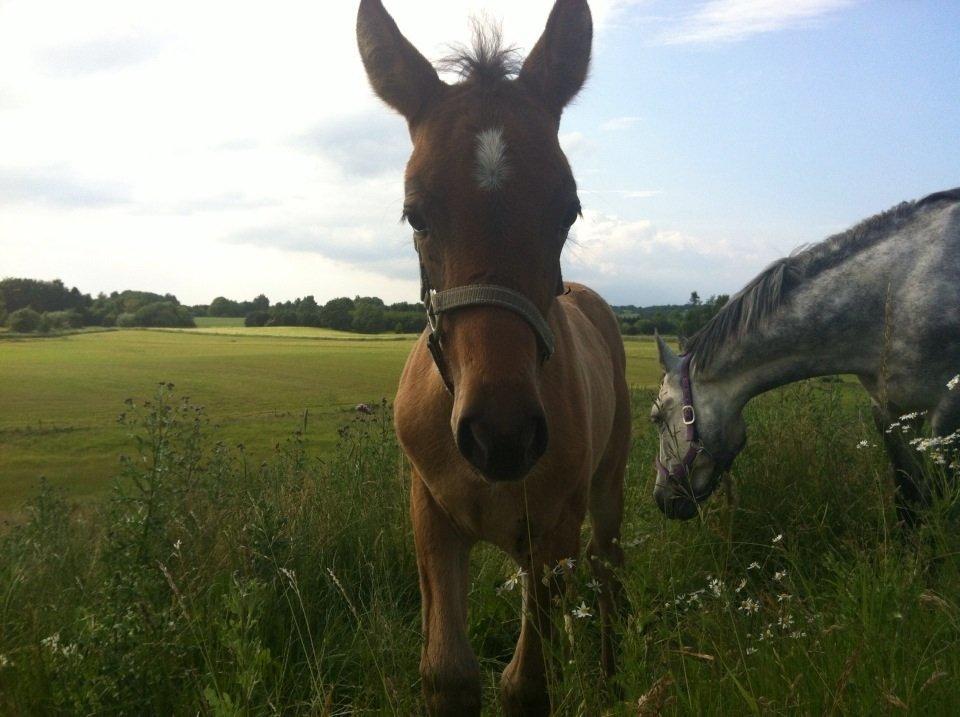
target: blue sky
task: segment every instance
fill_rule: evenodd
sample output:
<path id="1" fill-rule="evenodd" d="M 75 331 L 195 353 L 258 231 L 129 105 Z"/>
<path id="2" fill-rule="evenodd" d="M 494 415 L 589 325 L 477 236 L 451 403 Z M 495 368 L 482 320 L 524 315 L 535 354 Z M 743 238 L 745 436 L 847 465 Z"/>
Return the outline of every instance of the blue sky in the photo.
<path id="1" fill-rule="evenodd" d="M 81 4 L 44 0 L 0 0 L 0 275 L 58 277 L 87 291 L 139 288 L 175 292 L 184 302 L 206 302 L 220 294 L 242 299 L 264 291 L 275 301 L 312 293 L 321 301 L 340 294 L 378 294 L 389 300 L 415 300 L 417 270 L 407 231 L 398 225 L 403 167 L 409 147 L 403 121 L 376 102 L 366 85 L 353 44 L 354 4 L 294 0 L 255 7 L 222 1 L 161 3 L 96 0 Z M 696 0 L 597 0 L 595 53 L 590 83 L 562 121 L 561 138 L 578 178 L 586 214 L 565 257 L 565 276 L 594 284 L 611 302 L 647 304 L 683 301 L 694 288 L 704 295 L 734 291 L 773 259 L 899 202 L 960 184 L 960 3 L 863 0 Z M 445 44 L 468 37 L 467 16 L 484 10 L 502 19 L 506 36 L 526 49 L 535 42 L 551 5 L 550 0 L 453 0 L 440 6 L 409 0 L 386 1 L 401 26 L 428 57 L 439 58 Z"/>

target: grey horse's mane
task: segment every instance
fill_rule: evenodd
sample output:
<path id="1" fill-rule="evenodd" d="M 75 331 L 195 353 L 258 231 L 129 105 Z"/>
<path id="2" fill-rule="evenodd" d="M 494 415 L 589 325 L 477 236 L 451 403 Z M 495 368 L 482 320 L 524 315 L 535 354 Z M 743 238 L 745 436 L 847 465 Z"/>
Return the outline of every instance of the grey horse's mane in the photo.
<path id="1" fill-rule="evenodd" d="M 451 47 L 451 54 L 437 62 L 438 69 L 453 73 L 465 82 L 474 80 L 495 81 L 510 79 L 518 74 L 521 66 L 521 57 L 518 48 L 504 44 L 501 25 L 488 18 L 473 18 L 472 23 L 472 40 L 470 46 L 456 45 Z"/>
<path id="2" fill-rule="evenodd" d="M 936 193 L 916 201 L 905 202 L 863 221 L 852 228 L 811 246 L 802 247 L 789 256 L 776 261 L 751 281 L 739 292 L 699 331 L 685 343 L 685 352 L 695 354 L 698 367 L 705 370 L 716 358 L 720 350 L 729 340 L 741 338 L 757 328 L 782 305 L 794 287 L 828 269 L 838 265 L 860 252 L 871 247 L 888 235 L 890 230 L 911 217 L 921 208 L 943 201 L 960 201 L 960 188 Z"/>

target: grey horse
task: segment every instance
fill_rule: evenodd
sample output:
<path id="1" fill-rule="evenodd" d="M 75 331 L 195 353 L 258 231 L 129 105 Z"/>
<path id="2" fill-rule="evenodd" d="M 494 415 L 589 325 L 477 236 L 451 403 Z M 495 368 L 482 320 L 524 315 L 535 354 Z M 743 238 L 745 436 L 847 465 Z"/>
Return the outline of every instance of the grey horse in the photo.
<path id="1" fill-rule="evenodd" d="M 920 461 L 901 431 L 884 430 L 902 418 L 920 425 L 926 419 L 934 436 L 947 436 L 960 429 L 960 390 L 953 379 L 960 371 L 960 191 L 960 187 L 899 205 L 848 230 L 775 262 L 747 285 L 686 345 L 686 355 L 678 356 L 658 337 L 660 358 L 665 374 L 651 417 L 661 433 L 654 498 L 667 517 L 688 519 L 698 514 L 698 505 L 711 494 L 747 440 L 742 410 L 750 399 L 768 390 L 803 379 L 834 374 L 855 374 L 871 397 L 875 418 L 891 461 L 896 482 L 898 518 L 913 525 L 919 508 L 931 498 L 931 489 L 922 482 Z"/>

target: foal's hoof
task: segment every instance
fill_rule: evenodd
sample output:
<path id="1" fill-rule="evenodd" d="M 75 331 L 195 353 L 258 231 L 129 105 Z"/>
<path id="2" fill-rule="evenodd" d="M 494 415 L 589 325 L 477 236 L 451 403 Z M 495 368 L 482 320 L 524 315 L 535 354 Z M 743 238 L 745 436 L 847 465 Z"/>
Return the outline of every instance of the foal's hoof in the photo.
<path id="1" fill-rule="evenodd" d="M 551 713 L 551 706 L 548 692 L 545 686 L 537 686 L 527 683 L 520 683 L 513 681 L 505 672 L 501 680 L 500 696 L 504 714 L 508 717 L 548 717 Z"/>

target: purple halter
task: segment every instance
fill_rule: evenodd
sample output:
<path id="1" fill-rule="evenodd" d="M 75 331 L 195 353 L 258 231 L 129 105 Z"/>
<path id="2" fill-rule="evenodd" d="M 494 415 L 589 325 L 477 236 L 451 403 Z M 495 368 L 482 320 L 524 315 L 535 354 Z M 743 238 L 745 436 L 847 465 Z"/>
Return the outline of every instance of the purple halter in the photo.
<path id="1" fill-rule="evenodd" d="M 669 467 L 661 461 L 659 448 L 656 460 L 656 466 L 659 478 L 666 481 L 672 478 L 689 478 L 695 460 L 704 449 L 700 441 L 696 424 L 696 413 L 693 403 L 692 384 L 690 374 L 690 368 L 693 358 L 692 354 L 685 354 L 681 357 L 680 370 L 680 378 L 682 397 L 682 405 L 681 409 L 682 419 L 685 426 L 685 438 L 691 445 L 679 465 Z"/>

